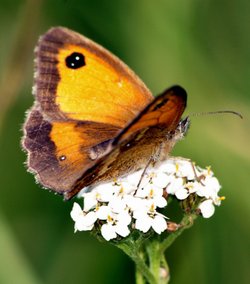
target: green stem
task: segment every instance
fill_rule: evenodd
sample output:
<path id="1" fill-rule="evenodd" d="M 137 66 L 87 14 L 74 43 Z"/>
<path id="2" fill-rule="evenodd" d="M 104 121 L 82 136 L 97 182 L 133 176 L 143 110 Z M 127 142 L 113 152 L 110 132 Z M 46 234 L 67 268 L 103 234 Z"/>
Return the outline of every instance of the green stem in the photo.
<path id="1" fill-rule="evenodd" d="M 161 266 L 163 270 L 162 273 L 163 271 L 162 275 L 163 273 L 162 278 L 166 279 L 165 280 L 165 282 L 166 284 L 169 283 L 170 278 L 169 267 L 164 255 L 163 253 L 162 255 L 161 262 Z"/>
<path id="2" fill-rule="evenodd" d="M 189 228 L 193 225 L 194 220 L 197 218 L 197 214 L 185 214 L 181 222 L 178 230 L 168 235 L 166 239 L 162 241 L 159 236 L 154 235 L 154 238 L 150 238 L 146 241 L 143 237 L 136 240 L 132 238 L 120 243 L 114 244 L 121 249 L 135 262 L 136 268 L 136 283 L 139 284 L 165 284 L 169 283 L 170 278 L 169 269 L 167 262 L 164 255 L 165 250 L 175 241 L 177 237 L 181 235 L 183 231 Z"/>
<path id="3" fill-rule="evenodd" d="M 183 233 L 183 231 L 189 228 L 193 225 L 194 220 L 197 218 L 197 214 L 185 214 L 180 224 L 180 228 L 176 231 L 170 234 L 169 235 L 160 245 L 160 252 L 162 255 L 165 251 L 176 239 L 178 237 Z"/>
<path id="4" fill-rule="evenodd" d="M 153 239 L 148 242 L 147 241 L 146 247 L 149 260 L 150 270 L 154 276 L 158 284 L 158 280 L 160 275 L 160 261 L 161 257 L 159 254 L 159 243 L 158 239 Z"/>
<path id="5" fill-rule="evenodd" d="M 144 258 L 143 256 L 142 258 L 142 253 L 137 246 L 136 246 L 132 244 L 120 243 L 121 244 L 116 244 L 116 246 L 123 250 L 135 263 L 136 265 L 137 275 L 140 281 L 139 283 L 143 283 L 142 280 L 142 277 L 139 277 L 139 272 L 143 275 L 150 284 L 158 284 L 154 276 L 151 272 L 149 268 L 146 264 Z"/>
<path id="6" fill-rule="evenodd" d="M 166 260 L 164 256 L 164 253 L 161 252 L 160 247 L 161 244 L 159 238 L 155 238 L 157 239 L 152 240 L 146 245 L 148 257 L 149 258 L 150 270 L 153 274 L 158 284 L 167 284 L 169 281 L 169 268 Z"/>
<path id="7" fill-rule="evenodd" d="M 145 283 L 145 278 L 144 278 L 142 273 L 141 272 L 136 265 L 136 270 L 135 274 L 136 272 L 135 276 L 136 284 L 145 284 L 146 282 Z"/>

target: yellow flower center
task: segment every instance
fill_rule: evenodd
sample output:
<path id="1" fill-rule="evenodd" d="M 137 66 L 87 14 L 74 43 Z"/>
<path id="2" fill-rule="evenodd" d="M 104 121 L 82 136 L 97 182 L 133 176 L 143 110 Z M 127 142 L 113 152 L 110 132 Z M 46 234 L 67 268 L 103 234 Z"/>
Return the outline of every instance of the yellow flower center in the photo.
<path id="1" fill-rule="evenodd" d="M 179 164 L 177 163 L 175 164 L 176 170 L 177 173 L 179 170 Z"/>

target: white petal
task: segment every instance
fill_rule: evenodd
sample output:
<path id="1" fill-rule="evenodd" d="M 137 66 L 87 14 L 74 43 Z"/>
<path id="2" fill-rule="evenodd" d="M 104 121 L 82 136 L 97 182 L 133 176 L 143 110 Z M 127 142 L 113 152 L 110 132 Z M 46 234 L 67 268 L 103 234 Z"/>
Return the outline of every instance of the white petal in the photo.
<path id="1" fill-rule="evenodd" d="M 147 215 L 146 214 L 144 218 L 140 218 L 136 220 L 135 224 L 135 228 L 145 233 L 149 230 L 152 224 L 153 219 L 151 218 Z"/>
<path id="2" fill-rule="evenodd" d="M 98 200 L 102 202 L 109 202 L 112 197 L 114 192 L 118 191 L 119 189 L 119 187 L 113 185 L 113 183 L 104 183 L 106 184 L 101 184 L 97 186 L 96 191 L 98 195 Z"/>
<path id="3" fill-rule="evenodd" d="M 175 173 L 176 169 L 175 161 L 172 159 L 168 159 L 167 161 L 163 163 L 158 167 L 159 171 L 166 173 L 169 175 L 173 175 Z"/>
<path id="4" fill-rule="evenodd" d="M 117 216 L 118 223 L 122 224 L 127 226 L 128 225 L 131 223 L 132 218 L 130 214 L 126 211 L 122 211 L 124 212 L 120 212 Z"/>
<path id="5" fill-rule="evenodd" d="M 136 185 L 132 184 L 126 180 L 124 179 L 121 184 L 121 186 L 123 190 L 124 194 L 132 194 L 132 191 L 133 193 L 136 189 L 137 187 L 137 183 Z"/>
<path id="6" fill-rule="evenodd" d="M 117 235 L 115 231 L 115 227 L 110 224 L 106 224 L 102 225 L 101 229 L 101 233 L 105 240 L 106 239 L 108 241 L 117 237 Z"/>
<path id="7" fill-rule="evenodd" d="M 145 201 L 147 200 L 135 197 L 130 198 L 132 199 L 127 200 L 127 204 L 129 208 L 133 211 L 143 210 L 147 210 L 145 206 L 146 206 L 146 202 Z"/>
<path id="8" fill-rule="evenodd" d="M 213 177 L 207 177 L 204 182 L 206 186 L 207 187 L 211 190 L 212 194 L 217 194 L 219 191 L 221 187 L 219 183 L 217 178 Z"/>
<path id="9" fill-rule="evenodd" d="M 141 178 L 143 171 L 141 170 L 139 171 L 138 171 L 128 175 L 126 178 L 128 183 L 133 187 L 136 189 L 139 182 Z"/>
<path id="10" fill-rule="evenodd" d="M 187 190 L 188 189 L 182 188 L 181 188 L 175 192 L 175 196 L 180 200 L 182 200 L 186 199 L 189 195 L 189 194 Z"/>
<path id="11" fill-rule="evenodd" d="M 187 189 L 188 189 L 189 194 L 194 193 L 199 189 L 200 185 L 200 183 L 196 181 L 191 181 L 193 182 L 188 182 L 183 186 Z"/>
<path id="12" fill-rule="evenodd" d="M 180 160 L 178 161 L 179 169 L 177 175 L 181 177 L 185 177 L 189 180 L 191 180 L 195 179 L 195 175 L 194 168 L 192 166 L 191 161 L 187 160 Z"/>
<path id="13" fill-rule="evenodd" d="M 96 212 L 92 211 L 88 213 L 84 216 L 84 224 L 88 227 L 93 225 L 97 219 L 97 217 Z"/>
<path id="14" fill-rule="evenodd" d="M 183 179 L 181 178 L 172 178 L 171 182 L 170 183 L 167 187 L 167 192 L 170 194 L 175 194 L 176 191 L 182 188 L 183 188 Z"/>
<path id="15" fill-rule="evenodd" d="M 158 197 L 154 198 L 154 202 L 156 206 L 160 208 L 164 208 L 167 204 L 167 200 L 162 196 L 160 197 Z"/>
<path id="16" fill-rule="evenodd" d="M 130 234 L 130 230 L 129 230 L 128 226 L 127 226 L 123 224 L 118 223 L 114 226 L 115 228 L 116 233 L 123 237 L 125 237 L 129 235 Z"/>
<path id="17" fill-rule="evenodd" d="M 206 197 L 207 199 L 211 198 L 214 200 L 216 200 L 218 197 L 218 195 L 217 195 L 219 191 L 221 186 L 220 185 L 217 179 L 218 178 L 212 177 L 206 177 L 206 179 L 201 182 L 203 183 L 198 185 L 200 186 L 197 186 L 197 195 L 201 196 L 202 197 Z"/>
<path id="18" fill-rule="evenodd" d="M 210 193 L 209 188 L 208 188 L 202 184 L 201 183 L 197 183 L 196 188 L 196 194 L 201 197 L 205 197 L 208 198 L 210 197 Z"/>
<path id="19" fill-rule="evenodd" d="M 91 192 L 92 193 L 87 193 L 84 198 L 84 210 L 85 212 L 91 210 L 91 209 L 96 207 L 97 203 L 96 196 L 96 194 Z"/>
<path id="20" fill-rule="evenodd" d="M 136 190 L 136 192 L 135 196 L 139 198 L 144 198 L 148 196 L 149 192 L 152 187 L 152 186 L 151 184 L 147 184 L 144 188 L 140 188 Z"/>
<path id="21" fill-rule="evenodd" d="M 97 219 L 96 213 L 92 211 L 86 214 L 86 215 L 83 213 L 80 218 L 77 219 L 75 223 L 75 231 L 84 231 L 91 230 L 93 228 L 94 224 Z"/>
<path id="22" fill-rule="evenodd" d="M 157 173 L 157 174 L 155 178 L 153 178 L 153 184 L 161 188 L 165 188 L 169 182 L 169 177 L 166 173 L 161 172 Z"/>
<path id="23" fill-rule="evenodd" d="M 201 213 L 204 218 L 208 218 L 212 216 L 214 214 L 215 210 L 213 203 L 213 201 L 209 199 L 204 201 L 199 205 L 199 209 L 201 210 Z"/>
<path id="24" fill-rule="evenodd" d="M 111 208 L 108 206 L 104 205 L 100 207 L 99 207 L 97 211 L 96 210 L 96 214 L 98 218 L 98 219 L 102 220 L 106 220 L 108 216 L 108 215 L 112 214 L 111 212 Z"/>
<path id="25" fill-rule="evenodd" d="M 76 221 L 83 216 L 83 211 L 79 204 L 75 202 L 74 201 L 73 207 L 70 214 L 72 219 L 75 221 Z"/>
<path id="26" fill-rule="evenodd" d="M 167 229 L 167 224 L 166 220 L 162 217 L 157 215 L 156 217 L 155 215 L 153 222 L 152 221 L 152 226 L 155 232 L 159 234 L 160 234 Z"/>
<path id="27" fill-rule="evenodd" d="M 133 218 L 136 219 L 143 219 L 148 217 L 147 211 L 148 213 L 148 207 L 146 207 L 141 210 L 134 210 L 133 213 Z"/>
<path id="28" fill-rule="evenodd" d="M 89 231 L 93 229 L 94 225 L 94 224 L 90 226 L 87 226 L 83 223 L 85 222 L 81 222 L 79 221 L 75 223 L 75 227 L 73 228 L 75 228 L 75 232 L 78 231 Z"/>
<path id="29" fill-rule="evenodd" d="M 119 197 L 113 196 L 110 201 L 108 205 L 112 210 L 114 212 L 118 213 L 122 211 L 126 208 L 126 204 L 125 200 Z"/>

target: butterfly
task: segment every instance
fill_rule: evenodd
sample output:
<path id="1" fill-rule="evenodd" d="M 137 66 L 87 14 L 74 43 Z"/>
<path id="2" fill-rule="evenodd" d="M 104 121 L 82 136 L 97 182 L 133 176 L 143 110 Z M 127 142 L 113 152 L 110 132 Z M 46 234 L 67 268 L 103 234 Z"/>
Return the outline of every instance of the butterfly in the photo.
<path id="1" fill-rule="evenodd" d="M 159 163 L 167 158 L 175 143 L 186 134 L 189 124 L 189 118 L 181 119 L 186 106 L 187 96 L 186 91 L 180 86 L 171 87 L 155 98 L 144 84 L 127 65 L 104 48 L 87 38 L 71 30 L 61 27 L 56 27 L 51 29 L 41 37 L 35 50 L 35 82 L 33 92 L 35 99 L 33 106 L 27 113 L 22 144 L 24 149 L 27 153 L 27 166 L 29 171 L 35 174 L 36 179 L 42 186 L 62 195 L 67 200 L 76 195 L 82 188 L 91 186 L 123 176 L 146 167 L 149 162 Z"/>

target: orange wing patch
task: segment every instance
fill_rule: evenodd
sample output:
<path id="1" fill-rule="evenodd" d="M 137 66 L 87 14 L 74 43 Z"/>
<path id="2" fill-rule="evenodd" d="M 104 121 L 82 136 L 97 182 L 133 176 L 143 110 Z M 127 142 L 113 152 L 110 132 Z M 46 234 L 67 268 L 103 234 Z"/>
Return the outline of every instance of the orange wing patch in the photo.
<path id="1" fill-rule="evenodd" d="M 24 128 L 25 130 L 25 137 L 23 141 L 23 145 L 28 152 L 28 163 L 30 171 L 36 174 L 37 180 L 47 188 L 52 188 L 59 193 L 63 193 L 70 189 L 72 185 L 87 169 L 95 164 L 97 159 L 104 155 L 106 150 L 110 144 L 110 140 L 121 130 L 111 125 L 91 122 L 79 123 L 75 121 L 55 122 L 52 123 L 44 119 L 41 112 L 35 108 L 31 110 Z M 100 134 L 97 137 L 96 133 Z"/>
<path id="2" fill-rule="evenodd" d="M 128 121 L 132 120 L 137 113 L 150 101 L 148 97 L 145 101 L 145 94 L 132 83 L 123 72 L 118 72 L 112 64 L 96 54 L 83 47 L 73 45 L 69 45 L 59 50 L 58 59 L 58 65 L 59 75 L 61 79 L 57 89 L 56 104 L 60 105 L 60 110 L 69 118 L 79 120 L 88 120 L 112 124 L 120 127 L 124 127 Z M 65 68 L 65 58 L 69 57 L 72 53 L 78 53 L 83 55 L 85 60 L 85 65 L 77 69 Z"/>
<path id="3" fill-rule="evenodd" d="M 153 96 L 141 80 L 122 62 L 116 57 L 102 47 L 77 33 L 64 28 L 53 28 L 46 33 L 40 40 L 36 52 L 37 56 L 36 65 L 36 77 L 35 94 L 43 112 L 55 119 L 71 119 L 85 121 L 92 121 L 112 124 L 123 128 L 130 121 L 150 102 L 153 100 Z M 70 60 L 77 60 L 78 56 L 82 60 L 83 64 L 79 65 L 72 65 Z"/>

